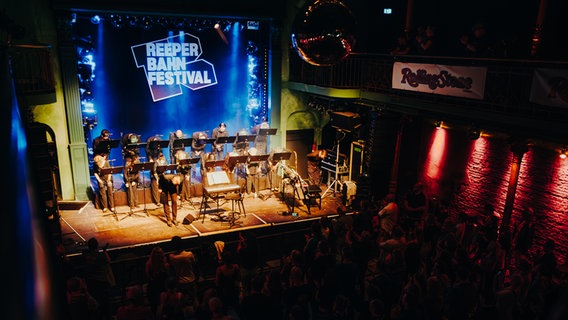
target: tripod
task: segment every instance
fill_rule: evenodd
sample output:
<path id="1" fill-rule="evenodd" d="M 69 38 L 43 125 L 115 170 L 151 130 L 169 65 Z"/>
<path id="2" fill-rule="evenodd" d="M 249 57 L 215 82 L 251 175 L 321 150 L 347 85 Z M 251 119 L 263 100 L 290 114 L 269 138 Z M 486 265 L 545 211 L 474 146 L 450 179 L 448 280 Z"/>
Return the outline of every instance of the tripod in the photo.
<path id="1" fill-rule="evenodd" d="M 324 198 L 328 191 L 332 189 L 333 187 L 334 192 L 334 196 L 337 191 L 338 193 L 337 188 L 338 183 L 341 190 L 342 184 L 342 183 L 339 179 L 339 165 L 340 143 L 346 135 L 346 133 L 343 129 L 337 128 L 335 129 L 337 130 L 336 137 L 336 143 L 335 148 L 336 152 L 335 167 L 335 176 L 334 180 L 328 187 L 323 194 L 321 198 Z"/>

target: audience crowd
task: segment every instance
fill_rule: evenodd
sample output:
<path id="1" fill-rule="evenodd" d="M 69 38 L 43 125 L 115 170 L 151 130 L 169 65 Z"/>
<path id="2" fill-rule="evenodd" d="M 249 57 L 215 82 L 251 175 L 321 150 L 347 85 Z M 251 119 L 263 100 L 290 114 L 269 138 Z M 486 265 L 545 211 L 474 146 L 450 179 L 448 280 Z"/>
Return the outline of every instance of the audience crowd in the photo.
<path id="1" fill-rule="evenodd" d="M 213 281 L 204 281 L 196 255 L 184 247 L 178 236 L 171 238 L 172 252 L 166 252 L 158 245 L 148 253 L 144 281 L 123 288 L 123 298 L 119 306 L 111 308 L 108 299 L 109 288 L 116 283 L 106 251 L 99 249 L 96 239 L 91 239 L 82 261 L 66 269 L 69 319 L 180 319 L 198 320 L 221 319 L 283 319 L 287 320 L 328 319 L 338 320 L 419 319 L 564 319 L 568 316 L 567 266 L 566 257 L 556 257 L 554 240 L 550 239 L 539 249 L 534 242 L 533 209 L 527 208 L 505 237 L 499 230 L 499 218 L 489 204 L 483 216 L 461 213 L 454 216 L 429 206 L 421 184 L 417 184 L 398 202 L 392 194 L 379 201 L 358 198 L 355 210 L 349 214 L 342 205 L 338 210 L 338 215 L 314 220 L 302 246 L 293 249 L 282 258 L 278 267 L 266 268 L 253 230 L 242 231 L 238 245 L 233 248 L 216 242 L 218 262 Z"/>
<path id="2" fill-rule="evenodd" d="M 445 30 L 435 25 L 422 25 L 417 27 L 416 30 L 402 33 L 397 36 L 392 48 L 388 48 L 391 55 L 409 55 L 448 56 L 478 58 L 528 58 L 528 54 L 529 50 L 527 44 L 514 36 L 502 34 L 492 28 L 488 24 L 481 22 L 477 22 L 472 27 L 465 30 Z"/>

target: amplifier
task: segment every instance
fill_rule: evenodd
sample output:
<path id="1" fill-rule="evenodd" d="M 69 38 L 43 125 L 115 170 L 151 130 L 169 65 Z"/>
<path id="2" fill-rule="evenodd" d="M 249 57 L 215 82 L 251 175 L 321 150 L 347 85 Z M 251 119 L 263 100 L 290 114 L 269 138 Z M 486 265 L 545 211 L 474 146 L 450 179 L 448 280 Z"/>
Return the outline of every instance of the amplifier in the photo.
<path id="1" fill-rule="evenodd" d="M 327 162 L 322 160 L 321 165 L 321 169 L 329 171 L 335 175 L 336 169 L 335 161 L 331 162 L 333 163 Z M 337 166 L 337 173 L 340 174 L 348 174 L 349 172 L 349 168 L 345 164 L 341 164 Z"/>

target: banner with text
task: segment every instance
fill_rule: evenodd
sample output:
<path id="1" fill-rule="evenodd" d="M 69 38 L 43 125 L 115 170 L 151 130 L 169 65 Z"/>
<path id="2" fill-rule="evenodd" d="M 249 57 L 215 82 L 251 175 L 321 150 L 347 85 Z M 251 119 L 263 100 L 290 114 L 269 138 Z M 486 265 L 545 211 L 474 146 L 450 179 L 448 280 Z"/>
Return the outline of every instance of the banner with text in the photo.
<path id="1" fill-rule="evenodd" d="M 199 38 L 188 33 L 182 34 L 138 45 L 132 46 L 131 48 L 135 61 L 137 67 L 144 69 L 150 91 L 154 102 L 182 94 L 181 85 L 192 90 L 196 90 L 217 84 L 215 69 L 212 63 L 202 59 L 198 59 L 202 53 L 201 43 Z"/>
<path id="2" fill-rule="evenodd" d="M 395 62 L 393 67 L 392 82 L 392 88 L 397 89 L 422 92 L 443 95 L 462 97 L 482 100 L 484 97 L 484 92 L 487 68 L 481 67 L 469 67 L 411 63 Z"/>
<path id="3" fill-rule="evenodd" d="M 536 68 L 534 71 L 530 97 L 530 102 L 548 106 L 564 107 L 568 107 L 568 70 Z"/>

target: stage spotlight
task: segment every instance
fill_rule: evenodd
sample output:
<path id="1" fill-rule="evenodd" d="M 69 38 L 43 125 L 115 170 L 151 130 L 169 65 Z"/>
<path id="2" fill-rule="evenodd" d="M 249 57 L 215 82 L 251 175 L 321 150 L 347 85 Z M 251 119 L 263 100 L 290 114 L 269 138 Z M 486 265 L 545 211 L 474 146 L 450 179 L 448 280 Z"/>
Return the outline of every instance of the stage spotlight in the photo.
<path id="1" fill-rule="evenodd" d="M 100 23 L 101 19 L 99 15 L 95 15 L 93 16 L 92 16 L 90 20 L 92 24 L 95 24 L 96 25 Z"/>
<path id="2" fill-rule="evenodd" d="M 223 42 L 228 45 L 229 43 L 221 27 L 219 22 L 217 22 L 216 24 L 215 22 L 214 28 L 219 35 Z"/>
<path id="3" fill-rule="evenodd" d="M 559 157 L 562 159 L 566 159 L 568 155 L 568 149 L 566 148 L 562 148 L 560 151 Z"/>
<path id="4" fill-rule="evenodd" d="M 441 129 L 443 124 L 443 121 L 437 120 L 439 121 L 435 121 L 434 124 L 436 128 L 437 129 Z"/>
<path id="5" fill-rule="evenodd" d="M 124 19 L 119 15 L 110 15 L 111 25 L 113 25 L 114 28 L 121 29 L 125 24 Z"/>

